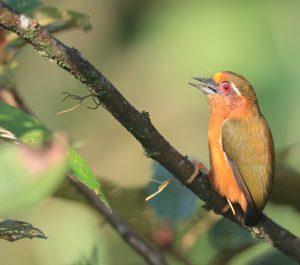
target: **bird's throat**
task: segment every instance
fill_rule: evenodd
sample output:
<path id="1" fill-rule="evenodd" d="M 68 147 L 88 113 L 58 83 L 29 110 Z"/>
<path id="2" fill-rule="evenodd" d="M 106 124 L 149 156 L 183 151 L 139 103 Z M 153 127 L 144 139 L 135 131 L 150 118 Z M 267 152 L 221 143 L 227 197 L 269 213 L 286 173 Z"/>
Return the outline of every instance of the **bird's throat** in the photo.
<path id="1" fill-rule="evenodd" d="M 245 99 L 239 99 L 239 101 L 234 101 L 234 99 L 224 99 L 224 96 L 220 95 L 211 95 L 213 96 L 208 96 L 210 108 L 211 110 L 211 119 L 213 119 L 224 120 L 228 118 L 239 119 L 250 118 L 256 116 L 256 115 L 261 116 L 261 114 L 259 108 L 257 104 L 252 104 L 252 102 L 249 102 Z"/>

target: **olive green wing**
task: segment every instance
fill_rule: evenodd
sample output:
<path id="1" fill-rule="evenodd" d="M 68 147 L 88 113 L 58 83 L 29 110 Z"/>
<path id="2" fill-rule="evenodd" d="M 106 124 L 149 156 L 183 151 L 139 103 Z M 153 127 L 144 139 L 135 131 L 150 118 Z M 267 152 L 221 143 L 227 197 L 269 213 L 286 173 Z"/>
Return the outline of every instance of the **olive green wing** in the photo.
<path id="1" fill-rule="evenodd" d="M 271 134 L 268 125 L 262 116 L 256 118 L 240 120 L 234 119 L 227 119 L 222 126 L 222 147 L 228 162 L 233 172 L 237 182 L 243 193 L 246 199 L 248 206 L 245 218 L 245 222 L 254 223 L 260 216 L 261 212 L 267 201 L 273 181 L 274 157 L 274 148 Z"/>

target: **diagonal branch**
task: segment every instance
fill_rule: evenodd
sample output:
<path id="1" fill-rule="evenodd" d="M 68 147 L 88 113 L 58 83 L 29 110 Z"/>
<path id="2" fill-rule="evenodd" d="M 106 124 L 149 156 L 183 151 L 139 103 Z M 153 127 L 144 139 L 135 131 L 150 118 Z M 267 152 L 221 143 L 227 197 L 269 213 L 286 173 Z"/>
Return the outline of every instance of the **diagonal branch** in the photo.
<path id="1" fill-rule="evenodd" d="M 153 247 L 134 230 L 112 209 L 108 209 L 107 207 L 96 193 L 90 189 L 71 174 L 66 174 L 66 176 L 71 184 L 77 188 L 81 195 L 83 195 L 90 203 L 106 220 L 133 250 L 137 253 L 150 265 L 167 265 L 167 262 L 161 252 Z M 10 241 L 18 240 L 22 238 L 46 238 L 43 232 L 27 223 L 11 220 L 5 220 L 0 223 L 0 238 Z M 16 108 L 18 108 L 32 115 L 33 115 L 26 104 L 25 105 L 15 89 L 10 89 L 0 88 L 0 100 Z"/>
<path id="2" fill-rule="evenodd" d="M 154 248 L 134 230 L 112 209 L 108 209 L 107 207 L 95 192 L 91 190 L 71 174 L 66 174 L 68 179 L 90 203 L 106 220 L 132 249 L 137 253 L 150 265 L 167 265 L 165 258 L 159 250 Z M 0 238 L 10 241 L 14 241 L 23 238 L 46 238 L 42 231 L 31 226 L 28 223 L 10 220 L 6 220 L 0 223 Z M 32 113 L 19 96 L 15 89 L 10 89 L 0 88 L 0 100 L 16 108 L 18 108 L 32 115 Z"/>
<path id="3" fill-rule="evenodd" d="M 109 210 L 94 192 L 88 188 L 82 183 L 73 176 L 69 174 L 67 176 L 70 181 L 81 191 L 98 212 L 100 212 L 107 221 L 121 236 L 135 251 L 141 255 L 148 264 L 153 265 L 167 265 L 167 264 L 163 256 L 159 251 L 155 249 L 145 241 L 132 229 L 122 219 L 113 209 Z"/>
<path id="4" fill-rule="evenodd" d="M 0 1 L 0 25 L 6 29 L 14 32 L 31 44 L 41 54 L 48 60 L 56 62 L 60 67 L 67 71 L 84 84 L 101 105 L 109 111 L 142 145 L 147 155 L 158 162 L 172 173 L 177 178 L 183 183 L 192 175 L 194 169 L 193 164 L 166 141 L 153 125 L 150 120 L 148 113 L 137 111 L 122 95 L 104 75 L 100 72 L 78 52 L 75 48 L 71 48 L 65 45 L 50 34 L 34 20 L 32 20 L 24 15 L 19 13 L 6 4 Z M 256 237 L 263 239 L 300 263 L 300 239 L 264 215 L 256 227 L 252 229 L 245 227 L 253 232 Z M 206 202 L 209 207 L 219 214 L 225 205 L 224 199 L 214 192 L 211 188 L 206 174 L 199 174 L 197 178 L 188 186 L 198 197 Z M 238 224 L 243 226 L 242 215 L 239 213 L 236 217 L 232 216 L 231 212 L 227 211 L 224 216 Z"/>

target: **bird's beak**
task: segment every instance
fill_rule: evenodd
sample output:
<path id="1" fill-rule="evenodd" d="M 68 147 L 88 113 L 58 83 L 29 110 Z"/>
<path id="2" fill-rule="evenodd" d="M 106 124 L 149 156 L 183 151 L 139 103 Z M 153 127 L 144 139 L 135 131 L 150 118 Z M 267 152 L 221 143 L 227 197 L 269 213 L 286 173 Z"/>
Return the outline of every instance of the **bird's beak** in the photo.
<path id="1" fill-rule="evenodd" d="M 201 83 L 189 83 L 189 84 L 194 86 L 198 88 L 204 92 L 204 93 L 210 95 L 219 93 L 218 92 L 218 86 L 212 79 L 208 78 L 196 78 L 194 77 L 193 79 L 198 81 Z"/>

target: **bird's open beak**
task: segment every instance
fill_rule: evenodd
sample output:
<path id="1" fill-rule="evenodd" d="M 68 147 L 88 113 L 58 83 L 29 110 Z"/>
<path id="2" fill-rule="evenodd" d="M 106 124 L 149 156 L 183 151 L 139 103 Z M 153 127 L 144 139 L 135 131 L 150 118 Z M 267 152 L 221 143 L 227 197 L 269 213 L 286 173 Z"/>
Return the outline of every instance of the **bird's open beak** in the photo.
<path id="1" fill-rule="evenodd" d="M 204 93 L 210 95 L 219 93 L 218 92 L 218 86 L 212 79 L 208 78 L 196 78 L 194 77 L 193 79 L 198 81 L 201 83 L 189 83 L 189 84 L 194 86 L 198 88 L 204 92 Z"/>

